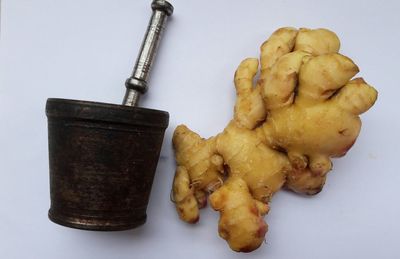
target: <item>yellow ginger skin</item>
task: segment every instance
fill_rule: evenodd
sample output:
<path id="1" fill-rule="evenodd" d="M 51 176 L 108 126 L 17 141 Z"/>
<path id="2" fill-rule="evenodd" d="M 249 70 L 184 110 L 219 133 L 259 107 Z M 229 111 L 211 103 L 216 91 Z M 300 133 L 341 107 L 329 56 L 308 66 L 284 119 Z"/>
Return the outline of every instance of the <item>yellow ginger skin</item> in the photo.
<path id="1" fill-rule="evenodd" d="M 259 247 L 262 242 L 267 231 L 267 226 L 262 217 L 269 210 L 268 205 L 253 198 L 246 182 L 242 179 L 240 177 L 232 176 L 217 190 L 209 197 L 211 205 L 215 210 L 219 211 L 221 216 L 219 222 L 219 226 L 218 230 L 221 237 L 227 240 L 232 249 L 244 252 L 249 252 Z"/>
<path id="2" fill-rule="evenodd" d="M 345 155 L 354 143 L 359 134 L 361 126 L 360 114 L 368 110 L 376 100 L 378 92 L 361 78 L 351 79 L 360 71 L 352 60 L 338 53 L 340 45 L 337 35 L 326 29 L 309 29 L 281 28 L 274 32 L 268 40 L 262 44 L 260 62 L 254 58 L 249 58 L 242 61 L 235 73 L 234 79 L 237 96 L 234 111 L 234 117 L 221 134 L 205 140 L 182 124 L 175 129 L 173 140 L 177 164 L 172 193 L 177 211 L 181 219 L 189 223 L 196 223 L 199 219 L 199 209 L 205 207 L 208 193 L 211 207 L 220 213 L 219 234 L 235 252 L 250 252 L 259 247 L 264 240 L 268 227 L 263 218 L 269 209 L 268 204 L 273 194 L 284 186 L 293 191 L 306 194 L 315 194 L 321 191 L 326 179 L 326 175 L 332 168 L 331 158 Z M 260 76 L 254 86 L 253 81 L 260 64 Z"/>

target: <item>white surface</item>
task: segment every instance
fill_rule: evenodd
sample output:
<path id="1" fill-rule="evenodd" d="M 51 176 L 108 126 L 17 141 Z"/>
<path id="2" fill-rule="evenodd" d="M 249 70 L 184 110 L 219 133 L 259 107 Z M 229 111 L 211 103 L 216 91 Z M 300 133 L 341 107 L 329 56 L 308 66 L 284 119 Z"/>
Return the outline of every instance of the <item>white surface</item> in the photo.
<path id="1" fill-rule="evenodd" d="M 120 103 L 124 93 L 123 81 L 130 73 L 150 15 L 149 1 L 74 0 L 65 1 L 43 0 L 3 0 L 1 18 L 0 65 L 0 258 L 75 258 L 275 258 L 400 258 L 400 251 L 398 247 L 400 228 L 400 193 L 397 163 L 399 159 L 399 46 L 400 4 L 396 1 L 204 1 L 174 0 L 175 12 L 168 25 L 152 75 L 149 92 L 143 100 L 142 105 L 169 111 L 171 117 L 149 204 L 147 224 L 135 230 L 110 233 L 87 232 L 65 228 L 52 223 L 47 218 L 49 199 L 47 140 L 47 125 L 44 109 L 47 96 Z M 184 123 L 204 136 L 208 137 L 222 130 L 231 117 L 234 102 L 233 73 L 238 63 L 244 58 L 258 55 L 259 46 L 276 28 L 288 25 L 298 27 L 327 27 L 337 32 L 342 42 L 342 52 L 352 58 L 360 67 L 362 76 L 379 90 L 379 98 L 374 108 L 362 116 L 363 128 L 358 140 L 346 157 L 334 161 L 334 168 L 322 193 L 314 197 L 304 197 L 281 190 L 274 198 L 271 211 L 267 217 L 269 228 L 266 245 L 248 255 L 233 253 L 217 234 L 218 215 L 209 208 L 202 211 L 200 223 L 192 227 L 179 220 L 169 199 L 169 193 L 174 171 L 174 161 L 171 146 L 171 135 L 176 125 Z"/>

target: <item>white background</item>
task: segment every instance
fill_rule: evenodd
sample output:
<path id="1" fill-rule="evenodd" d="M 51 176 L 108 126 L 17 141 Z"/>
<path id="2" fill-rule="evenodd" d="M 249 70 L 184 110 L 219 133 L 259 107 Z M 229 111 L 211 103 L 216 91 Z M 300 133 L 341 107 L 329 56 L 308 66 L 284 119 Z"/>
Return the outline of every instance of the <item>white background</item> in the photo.
<path id="1" fill-rule="evenodd" d="M 400 258 L 400 225 L 399 120 L 400 1 L 260 1 L 205 0 L 199 1 L 174 0 L 175 12 L 167 27 L 152 74 L 149 91 L 142 102 L 143 106 L 170 111 L 170 119 L 148 209 L 148 221 L 144 226 L 130 231 L 108 233 L 74 230 L 51 223 L 47 218 L 49 203 L 47 124 L 44 110 L 47 97 L 55 97 L 120 103 L 124 93 L 124 81 L 130 73 L 151 13 L 149 1 L 112 0 L 3 0 L 1 13 L 0 72 L 0 258 L 8 259 L 19 258 L 98 258 L 358 258 Z M 337 32 L 342 42 L 342 53 L 352 58 L 360 67 L 362 76 L 380 92 L 376 106 L 362 116 L 363 127 L 357 142 L 346 157 L 334 161 L 334 168 L 323 191 L 315 197 L 303 197 L 283 190 L 274 197 L 271 211 L 266 218 L 269 225 L 266 244 L 249 255 L 233 253 L 217 233 L 218 214 L 209 208 L 202 211 L 200 223 L 193 226 L 179 221 L 169 197 L 175 164 L 171 144 L 171 135 L 177 125 L 183 122 L 206 138 L 220 132 L 232 116 L 234 99 L 233 74 L 239 62 L 249 56 L 257 57 L 260 44 L 276 29 L 283 26 L 308 27 L 312 28 L 325 27 Z"/>

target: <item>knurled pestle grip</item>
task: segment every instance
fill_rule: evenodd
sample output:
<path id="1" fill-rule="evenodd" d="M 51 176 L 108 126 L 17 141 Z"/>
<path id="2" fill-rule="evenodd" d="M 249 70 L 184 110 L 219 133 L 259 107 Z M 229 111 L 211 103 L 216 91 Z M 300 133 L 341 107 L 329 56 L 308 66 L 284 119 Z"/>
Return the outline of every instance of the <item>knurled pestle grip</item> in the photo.
<path id="1" fill-rule="evenodd" d="M 151 5 L 153 12 L 142 43 L 131 77 L 128 78 L 125 83 L 126 88 L 126 93 L 123 101 L 123 105 L 130 106 L 137 106 L 141 94 L 144 94 L 147 90 L 147 81 L 149 77 L 150 71 L 155 58 L 160 40 L 167 21 L 168 16 L 172 15 L 173 11 L 173 7 L 169 2 L 162 0 L 154 0 Z"/>

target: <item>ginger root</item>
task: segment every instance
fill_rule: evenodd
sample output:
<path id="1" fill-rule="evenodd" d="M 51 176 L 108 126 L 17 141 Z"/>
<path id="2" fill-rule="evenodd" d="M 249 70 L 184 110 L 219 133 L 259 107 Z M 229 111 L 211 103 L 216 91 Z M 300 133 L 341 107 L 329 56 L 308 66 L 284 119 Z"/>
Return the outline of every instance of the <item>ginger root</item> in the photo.
<path id="1" fill-rule="evenodd" d="M 173 199 L 180 218 L 189 223 L 196 223 L 199 219 L 199 209 L 205 206 L 208 193 L 211 207 L 220 212 L 219 234 L 234 251 L 249 252 L 259 247 L 263 241 L 268 228 L 263 218 L 269 209 L 268 204 L 273 194 L 284 186 L 296 192 L 312 195 L 321 191 L 325 182 L 327 173 L 333 168 L 330 158 L 343 156 L 353 145 L 360 131 L 361 123 L 359 116 L 373 105 L 377 97 L 377 91 L 361 78 L 351 79 L 360 71 L 352 60 L 338 53 L 340 45 L 339 40 L 335 33 L 325 29 L 312 30 L 308 29 L 282 28 L 274 32 L 270 38 L 261 45 L 260 74 L 255 86 L 253 80 L 258 71 L 259 63 L 257 59 L 251 58 L 243 60 L 237 69 L 234 79 L 237 96 L 234 112 L 234 117 L 221 134 L 205 140 L 182 124 L 174 131 L 173 142 L 176 156 L 177 168 L 173 184 Z"/>

